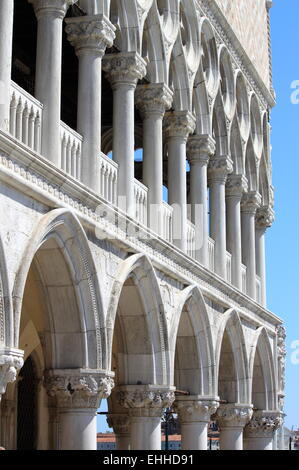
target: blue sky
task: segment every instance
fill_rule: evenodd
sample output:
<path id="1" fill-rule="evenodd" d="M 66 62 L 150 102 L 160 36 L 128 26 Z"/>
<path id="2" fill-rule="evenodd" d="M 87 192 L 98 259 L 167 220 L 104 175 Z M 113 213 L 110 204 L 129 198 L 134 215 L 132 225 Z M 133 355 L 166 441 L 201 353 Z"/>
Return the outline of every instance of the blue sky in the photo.
<path id="1" fill-rule="evenodd" d="M 286 426 L 299 428 L 299 364 L 292 364 L 291 357 L 295 350 L 291 348 L 292 342 L 299 340 L 299 316 L 296 296 L 299 291 L 298 275 L 299 257 L 298 247 L 299 223 L 298 207 L 299 203 L 299 104 L 291 104 L 291 96 L 293 92 L 291 85 L 295 80 L 299 80 L 299 31 L 298 27 L 299 9 L 299 0 L 276 0 L 271 11 L 274 86 L 277 97 L 277 104 L 272 113 L 272 147 L 273 175 L 275 190 L 275 203 L 276 221 L 267 234 L 267 270 L 268 292 L 268 308 L 284 319 L 287 330 L 286 404 Z"/>
<path id="2" fill-rule="evenodd" d="M 297 304 L 299 300 L 299 278 L 298 274 L 299 262 L 299 251 L 297 246 L 299 233 L 299 104 L 291 104 L 291 97 L 293 90 L 290 85 L 297 79 L 299 88 L 299 0 L 276 0 L 271 11 L 274 86 L 277 97 L 277 104 L 272 113 L 272 147 L 273 175 L 275 190 L 275 204 L 276 220 L 273 226 L 267 233 L 267 266 L 268 308 L 283 319 L 287 329 L 286 400 L 286 425 L 290 427 L 299 428 L 299 364 L 292 364 L 291 358 L 295 351 L 291 346 L 293 342 L 297 340 L 299 345 L 299 310 Z M 98 427 L 102 430 L 108 429 L 103 416 L 98 421 Z M 106 401 L 104 401 L 102 409 L 106 408 Z M 296 96 L 299 102 L 299 92 Z M 299 351 L 296 356 L 299 360 Z"/>

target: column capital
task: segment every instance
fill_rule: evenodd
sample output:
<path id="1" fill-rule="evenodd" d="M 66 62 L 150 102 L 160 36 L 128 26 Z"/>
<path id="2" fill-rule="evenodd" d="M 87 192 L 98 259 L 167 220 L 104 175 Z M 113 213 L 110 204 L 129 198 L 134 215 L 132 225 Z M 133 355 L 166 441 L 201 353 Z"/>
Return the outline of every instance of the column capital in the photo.
<path id="1" fill-rule="evenodd" d="M 247 424 L 244 429 L 245 433 L 245 437 L 261 437 L 259 438 L 266 437 L 270 438 L 274 436 L 274 431 L 278 429 L 282 425 L 283 421 L 282 413 L 278 411 L 270 411 L 258 410 L 254 411 L 251 419 Z"/>
<path id="2" fill-rule="evenodd" d="M 241 200 L 243 193 L 248 191 L 248 182 L 247 178 L 243 175 L 230 174 L 227 179 L 226 186 L 226 196 L 229 197 L 239 197 Z"/>
<path id="3" fill-rule="evenodd" d="M 252 405 L 240 404 L 224 404 L 219 407 L 216 413 L 213 418 L 218 422 L 220 428 L 231 427 L 239 427 L 243 428 L 248 422 L 251 419 L 253 411 L 252 410 Z"/>
<path id="4" fill-rule="evenodd" d="M 167 139 L 173 137 L 180 137 L 187 141 L 188 136 L 194 132 L 196 125 L 196 118 L 192 112 L 188 111 L 176 111 L 172 112 L 166 112 L 164 120 L 164 131 Z"/>
<path id="5" fill-rule="evenodd" d="M 271 227 L 274 221 L 275 217 L 275 216 L 274 212 L 272 208 L 268 206 L 262 206 L 257 209 L 256 216 L 256 227 L 261 230 L 265 230 L 266 232 L 266 229 Z"/>
<path id="6" fill-rule="evenodd" d="M 260 206 L 261 202 L 261 196 L 258 191 L 249 191 L 243 195 L 241 203 L 241 209 L 243 213 L 246 213 L 255 215 L 257 211 L 257 210 Z"/>
<path id="7" fill-rule="evenodd" d="M 109 427 L 114 429 L 115 434 L 121 435 L 119 434 L 129 434 L 130 432 L 130 418 L 128 414 L 120 414 L 108 413 L 106 419 Z"/>
<path id="8" fill-rule="evenodd" d="M 33 6 L 36 16 L 38 20 L 43 16 L 53 16 L 54 18 L 59 17 L 57 18 L 63 19 L 69 7 L 74 4 L 77 0 L 28 0 Z"/>
<path id="9" fill-rule="evenodd" d="M 24 360 L 23 362 L 24 351 L 16 349 L 6 348 L 0 348 L 0 401 L 1 399 L 1 395 L 5 393 L 7 384 L 12 383 L 16 380 L 18 370 L 23 366 Z"/>
<path id="10" fill-rule="evenodd" d="M 224 155 L 210 159 L 208 170 L 208 179 L 209 183 L 219 182 L 220 183 L 226 183 L 227 178 L 229 174 L 233 172 L 233 162 L 229 155 Z"/>
<path id="11" fill-rule="evenodd" d="M 211 136 L 207 134 L 208 135 L 194 135 L 189 138 L 187 144 L 187 154 L 188 160 L 191 165 L 194 163 L 198 163 L 202 165 L 207 165 L 211 156 L 215 155 L 216 145 L 215 140 Z"/>
<path id="12" fill-rule="evenodd" d="M 136 103 L 140 111 L 145 118 L 149 115 L 154 114 L 158 114 L 162 119 L 166 110 L 171 108 L 173 97 L 173 93 L 168 86 L 163 83 L 156 83 L 152 84 L 138 85 L 136 90 L 135 97 Z"/>
<path id="13" fill-rule="evenodd" d="M 157 417 L 162 415 L 164 409 L 170 407 L 175 399 L 174 387 L 168 387 L 149 385 L 130 385 L 126 386 L 119 386 L 117 392 L 117 400 L 119 405 L 129 410 L 129 416 L 140 417 L 138 416 L 147 417 Z"/>
<path id="14" fill-rule="evenodd" d="M 89 370 L 79 369 L 61 370 L 49 370 L 45 372 L 44 383 L 49 397 L 55 400 L 57 405 L 61 408 L 98 408 L 99 402 L 102 398 L 107 398 L 111 393 L 114 383 L 111 372 L 99 370 Z"/>
<path id="15" fill-rule="evenodd" d="M 205 397 L 188 396 L 184 397 L 176 397 L 176 402 L 175 400 L 174 407 L 175 411 L 179 414 L 181 423 L 200 422 L 210 422 L 211 415 L 215 414 L 220 403 L 214 399 L 205 399 Z"/>
<path id="16" fill-rule="evenodd" d="M 146 74 L 146 63 L 142 57 L 136 52 L 131 52 L 121 53 L 123 52 L 115 54 L 108 54 L 103 57 L 102 67 L 111 83 L 113 88 L 116 88 L 120 85 L 124 84 L 132 86 L 135 88 L 138 80 L 142 79 Z"/>
<path id="17" fill-rule="evenodd" d="M 115 28 L 111 22 L 103 15 L 95 15 L 93 16 L 86 16 L 68 18 L 65 20 L 67 25 L 65 29 L 69 41 L 75 49 L 77 56 L 79 56 L 85 53 L 93 53 L 103 57 L 106 48 L 112 46 L 115 35 Z"/>

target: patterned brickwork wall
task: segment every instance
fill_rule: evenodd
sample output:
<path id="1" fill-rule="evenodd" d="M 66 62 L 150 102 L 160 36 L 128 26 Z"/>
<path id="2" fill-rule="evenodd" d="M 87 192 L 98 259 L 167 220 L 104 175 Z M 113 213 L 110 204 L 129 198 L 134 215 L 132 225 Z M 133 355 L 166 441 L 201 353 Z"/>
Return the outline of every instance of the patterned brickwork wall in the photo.
<path id="1" fill-rule="evenodd" d="M 266 0 L 215 0 L 223 12 L 225 16 L 260 75 L 263 80 L 268 87 L 270 86 L 269 44 L 268 31 L 268 18 L 266 4 Z"/>

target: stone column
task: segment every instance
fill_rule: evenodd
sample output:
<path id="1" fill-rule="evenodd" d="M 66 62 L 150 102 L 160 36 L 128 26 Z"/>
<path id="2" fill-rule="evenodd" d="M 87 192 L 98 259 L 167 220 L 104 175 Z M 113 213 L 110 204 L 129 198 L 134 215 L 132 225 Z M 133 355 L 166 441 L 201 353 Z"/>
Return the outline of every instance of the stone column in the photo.
<path id="1" fill-rule="evenodd" d="M 276 430 L 281 426 L 282 420 L 281 413 L 278 411 L 266 411 L 258 410 L 254 412 L 252 418 L 246 426 L 244 430 L 244 446 L 245 450 L 272 450 L 272 443 L 274 436 Z"/>
<path id="2" fill-rule="evenodd" d="M 50 404 L 57 407 L 58 417 L 58 424 L 59 434 L 56 439 L 58 450 L 96 450 L 96 413 L 102 398 L 107 398 L 110 394 L 114 384 L 112 378 L 103 371 L 79 370 L 72 369 L 70 370 L 53 370 L 47 371 L 45 378 L 45 384 L 47 392 L 50 398 Z"/>
<path id="3" fill-rule="evenodd" d="M 227 250 L 232 254 L 232 284 L 240 290 L 242 290 L 242 273 L 241 269 L 242 259 L 241 214 L 241 199 L 244 192 L 248 190 L 248 183 L 246 178 L 242 175 L 229 175 L 226 184 L 226 222 L 227 244 Z"/>
<path id="4" fill-rule="evenodd" d="M 115 36 L 114 32 L 115 28 L 105 16 L 100 15 L 66 18 L 68 39 L 74 47 L 79 60 L 78 106 L 77 121 L 77 130 L 83 137 L 82 158 L 82 182 L 97 193 L 100 193 L 100 165 L 99 158 L 101 150 L 101 100 L 102 88 L 101 84 L 102 80 L 102 60 L 106 47 L 111 47 Z"/>
<path id="5" fill-rule="evenodd" d="M 116 438 L 116 446 L 117 450 L 131 450 L 130 422 L 130 418 L 128 414 L 119 414 L 109 413 L 107 417 L 107 422 L 109 427 L 113 428 Z"/>
<path id="6" fill-rule="evenodd" d="M 130 418 L 131 430 L 131 450 L 161 450 L 161 419 L 164 409 L 170 406 L 174 400 L 174 389 L 160 387 L 149 385 L 129 385 L 127 386 L 120 386 L 118 390 L 118 401 L 120 405 L 128 410 Z"/>
<path id="7" fill-rule="evenodd" d="M 219 407 L 215 416 L 220 429 L 220 450 L 243 450 L 243 432 L 244 426 L 248 423 L 252 416 L 252 406 L 237 404 L 226 404 Z"/>
<path id="8" fill-rule="evenodd" d="M 208 250 L 209 226 L 208 209 L 208 192 L 207 167 L 210 157 L 215 154 L 215 141 L 210 135 L 195 135 L 189 138 L 187 146 L 187 153 L 190 166 L 190 197 L 192 222 L 195 226 L 196 230 L 196 250 L 195 255 L 197 260 L 207 268 L 209 257 Z"/>
<path id="9" fill-rule="evenodd" d="M 138 53 L 134 52 L 107 55 L 103 57 L 103 68 L 106 72 L 112 86 L 113 92 L 113 159 L 118 165 L 118 188 L 119 206 L 123 210 L 131 217 L 135 216 L 134 185 L 134 139 L 135 129 L 134 98 L 137 82 L 145 76 L 146 72 L 146 63 Z"/>
<path id="10" fill-rule="evenodd" d="M 136 92 L 136 102 L 143 118 L 143 182 L 148 188 L 148 225 L 152 230 L 161 235 L 162 224 L 163 180 L 163 132 L 162 125 L 164 114 L 171 106 L 173 94 L 169 88 L 164 84 L 158 84 L 138 85 Z"/>
<path id="11" fill-rule="evenodd" d="M 261 195 L 256 191 L 251 191 L 244 194 L 241 202 L 242 220 L 242 246 L 243 262 L 247 268 L 247 293 L 252 299 L 256 300 L 256 256 L 255 233 L 255 220 L 256 212 L 261 202 Z"/>
<path id="12" fill-rule="evenodd" d="M 166 113 L 164 121 L 164 130 L 168 148 L 168 194 L 169 204 L 173 206 L 173 232 L 174 244 L 183 251 L 187 251 L 187 190 L 186 167 L 186 145 L 189 134 L 193 133 L 195 129 L 196 120 L 193 114 L 188 111 L 177 111 Z"/>
<path id="13" fill-rule="evenodd" d="M 267 229 L 273 225 L 274 219 L 274 212 L 272 208 L 267 206 L 259 207 L 256 214 L 256 268 L 257 274 L 261 280 L 261 301 L 263 306 L 266 306 L 266 270 L 265 247 L 265 234 Z"/>
<path id="14" fill-rule="evenodd" d="M 210 422 L 211 415 L 215 413 L 218 407 L 218 402 L 213 400 L 205 400 L 204 397 L 188 396 L 183 397 L 177 397 L 174 407 L 179 416 L 181 428 L 182 444 L 182 450 L 207 450 L 208 427 Z"/>
<path id="15" fill-rule="evenodd" d="M 0 130 L 9 131 L 10 100 L 11 67 L 12 63 L 12 52 L 13 30 L 14 0 L 1 0 L 0 5 Z"/>
<path id="16" fill-rule="evenodd" d="M 62 53 L 62 23 L 69 6 L 73 4 L 76 0 L 29 0 L 33 5 L 38 20 L 37 41 L 36 71 L 35 90 L 35 96 L 44 106 L 43 112 L 42 133 L 42 155 L 48 159 L 59 168 L 61 164 L 60 120 L 61 118 L 61 75 Z"/>
<path id="17" fill-rule="evenodd" d="M 229 156 L 222 156 L 211 159 L 208 168 L 208 179 L 210 190 L 210 228 L 211 236 L 215 242 L 215 272 L 224 279 L 226 278 L 226 215 L 225 192 L 225 187 L 228 175 L 233 171 L 233 162 Z"/>

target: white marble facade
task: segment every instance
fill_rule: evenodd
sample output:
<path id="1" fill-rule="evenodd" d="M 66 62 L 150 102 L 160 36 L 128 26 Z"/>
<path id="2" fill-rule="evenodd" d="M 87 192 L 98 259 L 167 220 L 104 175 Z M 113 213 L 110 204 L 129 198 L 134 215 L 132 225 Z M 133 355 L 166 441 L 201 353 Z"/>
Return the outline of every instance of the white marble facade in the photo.
<path id="1" fill-rule="evenodd" d="M 39 449 L 96 449 L 96 411 L 104 397 L 109 403 L 108 423 L 116 432 L 118 449 L 160 449 L 160 418 L 165 408 L 173 405 L 181 420 L 183 449 L 207 449 L 206 430 L 211 419 L 219 421 L 221 449 L 270 449 L 279 447 L 274 433 L 283 422 L 285 335 L 281 320 L 266 308 L 265 233 L 274 219 L 269 134 L 269 112 L 275 101 L 269 84 L 264 83 L 232 31 L 224 28 L 223 16 L 212 0 L 30 0 L 36 32 L 35 92 L 31 94 L 12 79 L 11 69 L 14 58 L 18 8 L 28 8 L 27 0 L 0 0 L 0 12 L 0 444 L 9 450 L 22 447 L 22 430 L 26 424 L 31 433 L 28 446 Z M 78 60 L 77 129 L 61 121 L 63 33 Z M 143 148 L 142 179 L 134 173 L 134 149 Z M 110 109 L 104 106 L 103 80 L 113 96 Z M 101 125 L 108 113 L 112 115 L 111 127 Z M 168 201 L 163 201 L 163 184 L 168 190 Z M 267 9 L 270 3 L 261 1 L 261 8 Z M 136 125 L 137 111 L 143 123 Z"/>

